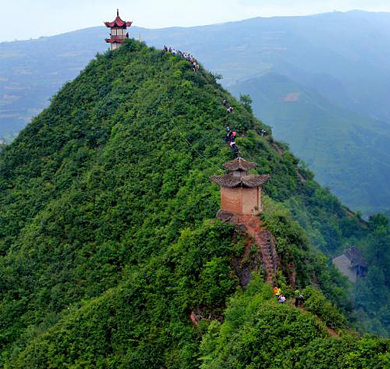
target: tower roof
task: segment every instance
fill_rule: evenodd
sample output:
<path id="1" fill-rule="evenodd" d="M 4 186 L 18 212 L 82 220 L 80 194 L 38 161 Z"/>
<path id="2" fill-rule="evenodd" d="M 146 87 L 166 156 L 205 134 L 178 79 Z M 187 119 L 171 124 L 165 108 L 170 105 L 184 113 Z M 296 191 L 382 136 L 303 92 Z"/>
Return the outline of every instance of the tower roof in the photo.
<path id="1" fill-rule="evenodd" d="M 230 173 L 231 174 L 220 175 L 216 175 L 210 176 L 211 181 L 217 184 L 222 187 L 227 187 L 231 188 L 238 187 L 259 187 L 264 184 L 270 179 L 270 175 L 248 175 L 239 177 L 234 175 Z"/>
<path id="2" fill-rule="evenodd" d="M 247 172 L 251 169 L 257 166 L 257 164 L 253 162 L 249 162 L 244 159 L 240 157 L 239 157 L 234 160 L 226 163 L 225 162 L 224 167 L 230 171 L 243 171 Z"/>
<path id="3" fill-rule="evenodd" d="M 238 156 L 235 160 L 225 163 L 224 166 L 229 172 L 228 174 L 220 175 L 216 175 L 210 176 L 210 180 L 215 183 L 222 187 L 234 188 L 235 187 L 259 187 L 266 183 L 269 179 L 271 175 L 248 175 L 248 171 L 253 168 L 257 166 L 257 164 L 253 162 L 249 162 L 242 158 Z M 242 172 L 238 174 L 237 172 Z"/>
<path id="4" fill-rule="evenodd" d="M 131 26 L 132 24 L 132 22 L 123 21 L 120 17 L 119 14 L 119 10 L 117 10 L 117 16 L 114 21 L 110 22 L 104 22 L 105 26 L 111 28 L 126 28 Z"/>
<path id="5" fill-rule="evenodd" d="M 357 266 L 367 267 L 368 265 L 368 263 L 364 260 L 362 252 L 355 246 L 353 246 L 345 250 L 344 251 L 344 255 L 350 260 L 352 267 Z"/>

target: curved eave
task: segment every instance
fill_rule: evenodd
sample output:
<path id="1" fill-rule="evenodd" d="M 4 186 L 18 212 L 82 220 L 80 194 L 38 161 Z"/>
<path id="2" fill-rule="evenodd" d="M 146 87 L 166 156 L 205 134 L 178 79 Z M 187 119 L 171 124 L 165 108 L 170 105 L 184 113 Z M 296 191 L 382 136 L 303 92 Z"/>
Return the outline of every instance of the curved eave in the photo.
<path id="1" fill-rule="evenodd" d="M 250 188 L 259 187 L 266 183 L 269 179 L 271 175 L 249 175 L 240 177 L 229 174 L 223 175 L 216 175 L 210 176 L 210 180 L 215 183 L 222 187 L 232 188 L 239 187 L 245 187 Z"/>
<path id="2" fill-rule="evenodd" d="M 121 19 L 122 18 L 117 17 L 114 21 L 110 22 L 104 22 L 105 26 L 109 28 L 124 28 L 124 29 L 131 26 L 133 22 L 126 22 Z"/>
<path id="3" fill-rule="evenodd" d="M 248 171 L 251 169 L 256 167 L 258 165 L 257 164 L 253 162 L 249 162 L 244 159 L 239 157 L 239 158 L 236 159 L 232 161 L 228 162 L 224 164 L 224 167 L 230 171 Z"/>

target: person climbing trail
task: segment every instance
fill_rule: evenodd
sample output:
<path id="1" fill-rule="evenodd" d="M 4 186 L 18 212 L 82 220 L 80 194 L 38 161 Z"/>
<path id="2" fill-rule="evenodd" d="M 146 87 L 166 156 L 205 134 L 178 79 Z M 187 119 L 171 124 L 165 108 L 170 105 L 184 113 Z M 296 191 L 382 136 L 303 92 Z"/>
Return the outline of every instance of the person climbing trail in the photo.
<path id="1" fill-rule="evenodd" d="M 276 297 L 280 296 L 282 293 L 280 288 L 279 287 L 275 287 L 274 289 L 274 293 Z"/>
<path id="2" fill-rule="evenodd" d="M 298 307 L 299 307 L 301 301 L 304 301 L 304 297 L 303 296 L 297 288 L 294 293 L 295 299 L 295 306 Z"/>
<path id="3" fill-rule="evenodd" d="M 228 102 L 225 98 L 222 102 L 223 105 L 226 106 L 228 105 Z"/>
<path id="4" fill-rule="evenodd" d="M 233 107 L 231 106 L 230 106 L 227 108 L 227 112 L 230 113 L 234 112 L 233 111 Z"/>
<path id="5" fill-rule="evenodd" d="M 278 301 L 281 303 L 285 303 L 286 301 L 286 299 L 284 295 L 282 293 L 280 296 L 279 294 Z"/>
<path id="6" fill-rule="evenodd" d="M 238 156 L 239 152 L 238 148 L 235 143 L 234 140 L 230 142 L 230 146 L 236 157 Z"/>
<path id="7" fill-rule="evenodd" d="M 300 292 L 297 288 L 294 293 L 295 297 L 295 306 L 298 307 L 299 305 L 299 300 Z"/>
<path id="8" fill-rule="evenodd" d="M 230 132 L 232 131 L 228 132 L 225 138 L 225 142 L 230 145 L 230 144 L 232 140 L 232 132 Z"/>
<path id="9" fill-rule="evenodd" d="M 225 142 L 228 143 L 230 142 L 230 139 L 232 131 L 231 130 L 229 125 L 226 125 L 225 129 L 226 131 Z"/>

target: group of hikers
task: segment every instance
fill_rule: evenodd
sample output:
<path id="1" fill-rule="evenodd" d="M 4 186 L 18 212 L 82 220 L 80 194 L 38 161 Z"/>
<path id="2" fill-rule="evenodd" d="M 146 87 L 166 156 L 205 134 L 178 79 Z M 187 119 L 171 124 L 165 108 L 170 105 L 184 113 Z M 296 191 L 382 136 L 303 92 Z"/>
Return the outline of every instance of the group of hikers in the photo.
<path id="1" fill-rule="evenodd" d="M 167 47 L 165 44 L 163 47 L 163 52 L 167 52 L 173 54 L 173 55 L 177 55 L 182 58 L 190 62 L 192 66 L 192 70 L 197 73 L 200 67 L 199 64 L 195 58 L 190 53 L 186 52 L 181 52 L 181 51 L 171 47 Z"/>
<path id="2" fill-rule="evenodd" d="M 190 62 L 192 66 L 192 70 L 197 73 L 200 67 L 199 64 L 192 54 L 185 52 L 184 53 L 171 47 L 164 45 L 163 50 L 164 53 L 170 53 L 174 55 L 177 55 L 182 58 Z M 235 142 L 236 132 L 230 128 L 230 127 L 227 123 L 226 128 L 226 134 L 225 141 L 229 146 L 235 155 L 235 157 L 239 157 L 239 150 Z M 233 113 L 233 108 L 226 99 L 223 99 L 222 103 L 225 107 L 228 114 Z M 261 131 L 261 136 L 266 136 L 267 132 L 263 129 Z"/>
<path id="3" fill-rule="evenodd" d="M 280 303 L 284 303 L 286 302 L 286 298 L 282 293 L 281 289 L 279 287 L 275 287 L 274 290 L 274 292 L 275 296 Z M 300 291 L 297 288 L 294 293 L 295 301 L 295 306 L 298 307 L 299 307 L 300 303 L 304 301 L 304 298 Z"/>
<path id="4" fill-rule="evenodd" d="M 225 128 L 226 132 L 225 141 L 229 146 L 235 155 L 235 157 L 239 157 L 239 151 L 237 146 L 235 142 L 235 139 L 237 135 L 235 131 L 234 130 L 230 128 L 229 124 L 227 124 Z M 228 102 L 225 98 L 222 102 L 222 103 L 227 109 L 227 113 L 231 113 L 233 112 L 233 108 Z"/>
<path id="5" fill-rule="evenodd" d="M 237 157 L 239 153 L 238 147 L 236 146 L 235 142 L 236 132 L 231 129 L 229 125 L 226 125 L 226 131 L 225 142 L 229 145 L 231 149 Z"/>
<path id="6" fill-rule="evenodd" d="M 177 55 L 182 58 L 190 62 L 192 66 L 192 70 L 197 73 L 200 67 L 199 64 L 192 54 L 185 52 L 184 53 L 171 47 L 164 45 L 163 50 L 164 53 L 170 53 L 174 55 Z M 225 141 L 229 146 L 234 153 L 235 157 L 239 157 L 239 150 L 235 142 L 236 132 L 230 128 L 229 124 L 227 124 L 225 130 L 226 128 L 226 134 Z M 228 114 L 233 113 L 233 108 L 226 99 L 223 99 L 222 103 L 225 107 Z M 263 136 L 267 135 L 266 131 L 262 129 L 260 134 Z"/>

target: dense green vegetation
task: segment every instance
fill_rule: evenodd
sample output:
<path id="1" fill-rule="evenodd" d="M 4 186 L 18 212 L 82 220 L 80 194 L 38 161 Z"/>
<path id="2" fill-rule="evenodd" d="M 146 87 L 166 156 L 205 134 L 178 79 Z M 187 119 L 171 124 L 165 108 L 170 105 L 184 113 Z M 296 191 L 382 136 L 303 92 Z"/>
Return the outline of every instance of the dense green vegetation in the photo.
<path id="1" fill-rule="evenodd" d="M 388 227 L 379 216 L 365 226 L 357 215 L 352 215 L 327 191 L 314 182 L 312 173 L 299 167 L 299 161 L 271 136 L 261 137 L 258 132 L 266 127 L 251 115 L 249 101 L 242 105 L 227 94 L 203 68 L 197 73 L 192 72 L 189 62 L 129 39 L 121 49 L 97 56 L 79 76 L 53 97 L 50 107 L 37 116 L 0 155 L 0 324 L 1 368 L 193 368 L 218 364 L 220 355 L 236 355 L 232 352 L 222 353 L 209 336 L 221 321 L 221 342 L 231 341 L 226 348 L 247 350 L 245 333 L 236 340 L 242 326 L 258 332 L 257 341 L 267 338 L 278 320 L 283 320 L 283 341 L 275 339 L 275 346 L 290 352 L 289 364 L 302 355 L 302 367 L 315 369 L 329 346 L 336 350 L 340 344 L 346 356 L 370 363 L 385 362 L 388 341 L 374 338 L 360 340 L 347 333 L 345 339 L 326 338 L 325 324 L 338 330 L 346 329 L 346 320 L 334 304 L 351 316 L 346 281 L 328 265 L 329 260 L 312 246 L 335 253 L 351 242 L 358 241 L 368 249 L 376 241 L 386 249 Z M 219 189 L 209 181 L 209 175 L 222 173 L 222 164 L 233 157 L 223 140 L 224 126 L 228 121 L 240 133 L 237 141 L 243 156 L 259 163 L 258 172 L 272 175 L 265 189 L 267 200 L 262 222 L 276 237 L 282 265 L 277 277 L 287 296 L 293 295 L 292 274 L 300 288 L 315 284 L 332 303 L 313 289 L 307 289 L 307 313 L 271 300 L 269 287 L 262 284 L 259 276 L 247 292 L 242 291 L 235 267 L 244 254 L 245 236 L 230 226 L 214 219 L 219 206 Z M 231 321 L 234 302 L 248 297 L 259 303 L 238 321 Z M 373 329 L 387 332 L 388 326 L 383 318 L 388 305 L 383 304 L 383 311 Z M 369 323 L 374 313 L 363 298 L 361 314 Z M 305 338 L 309 338 L 318 356 L 300 350 Z M 234 114 L 227 115 L 220 101 L 227 96 L 234 108 Z M 200 317 L 198 327 L 191 324 L 190 313 L 195 311 Z M 226 311 L 226 302 L 236 293 L 231 306 Z M 384 274 L 387 263 L 375 266 Z M 247 354 L 261 359 L 255 349 Z M 262 265 L 257 265 L 257 275 L 263 274 Z M 372 352 L 365 350 L 368 344 L 376 349 Z M 259 327 L 269 325 L 264 335 Z M 211 355 L 210 362 L 198 358 Z"/>
<path id="2" fill-rule="evenodd" d="M 353 209 L 357 209 L 365 214 L 388 210 L 387 200 L 390 196 L 390 190 L 387 184 L 390 180 L 390 155 L 387 149 L 390 143 L 390 132 L 385 124 L 377 119 L 368 117 L 330 101 L 313 89 L 282 75 L 271 73 L 239 83 L 230 88 L 236 97 L 243 93 L 253 96 L 253 108 L 256 116 L 260 118 L 273 127 L 274 136 L 279 139 L 287 141 L 293 152 L 307 163 L 316 174 L 316 178 L 322 185 L 327 187 L 347 205 Z"/>
<path id="3" fill-rule="evenodd" d="M 276 301 L 269 286 L 265 285 L 261 280 L 255 279 L 246 291 L 238 293 L 229 301 L 229 305 L 226 311 L 224 325 L 216 321 L 211 323 L 201 345 L 201 369 L 234 368 L 322 368 L 326 369 L 339 368 L 387 368 L 390 364 L 390 341 L 370 336 L 365 336 L 360 340 L 346 334 L 337 339 L 329 337 L 323 324 L 311 314 L 299 310 L 289 305 L 282 305 Z M 326 316 L 334 315 L 333 308 L 325 305 L 321 307 Z M 340 320 L 335 319 L 334 323 L 340 326 L 344 324 L 342 316 Z"/>
<path id="4" fill-rule="evenodd" d="M 387 211 L 390 207 L 389 177 L 390 159 L 388 152 L 390 141 L 390 96 L 387 92 L 390 88 L 390 15 L 385 13 L 353 12 L 335 12 L 313 16 L 256 18 L 238 22 L 198 27 L 147 29 L 135 27 L 141 19 L 134 19 L 134 24 L 130 29 L 130 36 L 144 40 L 150 45 L 161 49 L 165 43 L 183 51 L 189 51 L 203 62 L 208 69 L 223 76 L 222 84 L 236 95 L 251 93 L 255 115 L 275 128 L 275 138 L 288 142 L 296 155 L 307 162 L 315 173 L 318 182 L 327 187 L 352 209 L 367 214 Z M 74 78 L 98 52 L 108 49 L 104 39 L 108 34 L 107 28 L 102 26 L 34 40 L 0 43 L 0 137 L 18 131 L 47 106 L 49 98 L 66 82 Z"/>

